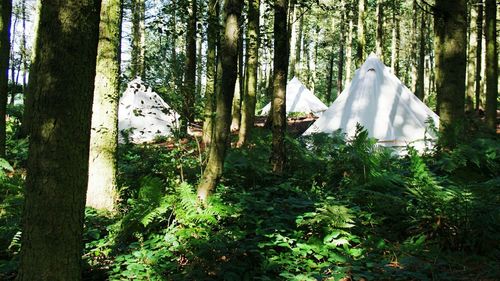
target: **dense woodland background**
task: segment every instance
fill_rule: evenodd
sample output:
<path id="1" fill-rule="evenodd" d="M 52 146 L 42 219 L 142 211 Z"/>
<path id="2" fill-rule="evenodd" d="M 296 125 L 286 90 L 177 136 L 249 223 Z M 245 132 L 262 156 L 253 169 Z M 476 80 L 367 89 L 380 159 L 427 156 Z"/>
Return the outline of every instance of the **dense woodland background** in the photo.
<path id="1" fill-rule="evenodd" d="M 497 280 L 500 275 L 500 144 L 498 136 L 498 21 L 500 10 L 497 0 L 342 0 L 336 1 L 260 0 L 58 0 L 54 1 L 0 0 L 0 116 L 0 176 L 0 280 L 442 280 Z M 409 146 L 404 157 L 378 145 L 361 126 L 352 140 L 336 134 L 300 137 L 288 126 L 284 106 L 286 83 L 295 75 L 328 106 L 349 85 L 355 71 L 373 51 L 414 94 L 441 116 L 436 147 L 420 154 Z M 138 76 L 182 116 L 181 129 L 150 144 L 118 143 L 117 114 L 119 96 L 129 82 Z M 264 127 L 254 127 L 255 112 L 271 101 L 273 107 Z"/>

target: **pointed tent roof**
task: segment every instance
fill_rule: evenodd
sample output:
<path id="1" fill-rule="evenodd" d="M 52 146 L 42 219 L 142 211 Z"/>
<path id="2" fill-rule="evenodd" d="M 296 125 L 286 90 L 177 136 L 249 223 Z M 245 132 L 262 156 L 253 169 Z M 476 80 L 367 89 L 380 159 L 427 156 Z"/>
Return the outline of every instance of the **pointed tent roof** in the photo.
<path id="1" fill-rule="evenodd" d="M 292 112 L 311 113 L 317 114 L 325 111 L 328 107 L 318 98 L 304 85 L 301 83 L 297 77 L 295 77 L 287 83 L 286 94 L 286 110 L 287 114 Z M 271 102 L 261 109 L 261 115 L 265 115 L 269 114 L 271 107 Z"/>
<path id="2" fill-rule="evenodd" d="M 437 138 L 429 129 L 426 121 L 431 118 L 437 128 L 439 124 L 439 117 L 412 93 L 373 53 L 356 72 L 350 86 L 342 92 L 324 114 L 303 134 L 306 135 L 317 132 L 331 133 L 340 129 L 349 137 L 355 136 L 356 124 L 360 123 L 368 132 L 370 137 L 378 139 L 380 143 L 390 146 L 402 146 L 411 143 L 419 150 L 417 142 L 422 142 L 423 138 L 433 139 Z"/>
<path id="3" fill-rule="evenodd" d="M 179 115 L 167 105 L 161 97 L 150 88 L 146 87 L 140 78 L 136 78 L 128 84 L 127 88 L 120 99 L 119 103 L 118 118 L 118 125 L 120 134 L 119 138 L 120 142 L 124 141 L 121 131 L 132 129 L 128 135 L 130 142 L 139 143 L 150 142 L 159 136 L 166 136 L 170 135 L 172 129 L 177 127 Z"/>

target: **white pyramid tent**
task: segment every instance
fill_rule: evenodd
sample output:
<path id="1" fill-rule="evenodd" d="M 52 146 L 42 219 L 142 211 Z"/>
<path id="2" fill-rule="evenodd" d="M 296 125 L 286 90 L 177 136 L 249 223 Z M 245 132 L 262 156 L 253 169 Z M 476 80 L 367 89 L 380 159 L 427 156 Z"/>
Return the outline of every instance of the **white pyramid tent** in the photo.
<path id="1" fill-rule="evenodd" d="M 286 90 L 286 113 L 312 113 L 316 115 L 320 115 L 324 111 L 328 109 L 326 105 L 301 83 L 298 78 L 294 77 L 293 79 L 288 82 Z M 261 109 L 261 115 L 268 115 L 270 111 L 271 107 L 271 102 Z"/>
<path id="2" fill-rule="evenodd" d="M 157 136 L 167 136 L 171 134 L 172 129 L 177 127 L 179 115 L 174 110 L 169 107 L 161 97 L 150 88 L 146 87 L 140 78 L 136 78 L 128 84 L 127 88 L 120 99 L 118 115 L 119 141 L 124 142 L 123 135 L 127 135 L 130 142 L 139 143 L 152 142 Z M 123 130 L 128 132 L 122 135 Z"/>
<path id="3" fill-rule="evenodd" d="M 330 133 L 340 129 L 349 137 L 354 136 L 357 122 L 368 131 L 370 137 L 378 139 L 380 144 L 387 146 L 403 146 L 411 144 L 420 151 L 425 147 L 424 139 L 436 139 L 429 127 L 428 118 L 432 120 L 435 126 L 439 127 L 439 117 L 413 94 L 373 53 L 356 72 L 350 86 L 343 91 L 328 109 L 303 135 L 307 135 L 317 132 Z"/>

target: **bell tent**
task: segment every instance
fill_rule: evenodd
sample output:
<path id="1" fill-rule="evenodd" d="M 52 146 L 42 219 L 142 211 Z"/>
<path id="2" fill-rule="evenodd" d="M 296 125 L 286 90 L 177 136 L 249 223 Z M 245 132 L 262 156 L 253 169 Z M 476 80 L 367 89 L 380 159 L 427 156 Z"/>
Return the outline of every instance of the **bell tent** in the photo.
<path id="1" fill-rule="evenodd" d="M 167 136 L 171 134 L 173 129 L 177 128 L 178 120 L 179 116 L 174 110 L 169 107 L 161 97 L 150 88 L 146 87 L 140 78 L 136 78 L 128 84 L 127 88 L 120 99 L 119 103 L 118 120 L 118 127 L 120 134 L 119 141 L 124 142 L 124 136 L 128 137 L 129 141 L 135 143 L 145 143 L 150 142 L 160 136 Z"/>
<path id="2" fill-rule="evenodd" d="M 437 137 L 430 128 L 429 119 L 437 128 L 439 124 L 439 117 L 412 93 L 373 53 L 356 72 L 349 87 L 344 90 L 333 103 L 314 124 L 305 131 L 304 135 L 315 133 L 331 133 L 340 129 L 348 137 L 353 137 L 356 131 L 357 122 L 368 131 L 369 136 L 378 139 L 379 144 L 386 146 L 405 146 L 410 144 L 420 151 L 426 147 L 424 140 L 432 140 Z"/>
<path id="3" fill-rule="evenodd" d="M 311 113 L 315 115 L 321 115 L 322 112 L 329 108 L 318 98 L 304 85 L 300 82 L 298 78 L 294 77 L 293 79 L 288 82 L 286 90 L 286 111 L 287 115 L 291 113 L 304 113 L 308 114 Z M 271 107 L 271 102 L 261 109 L 261 115 L 268 115 L 270 111 Z"/>

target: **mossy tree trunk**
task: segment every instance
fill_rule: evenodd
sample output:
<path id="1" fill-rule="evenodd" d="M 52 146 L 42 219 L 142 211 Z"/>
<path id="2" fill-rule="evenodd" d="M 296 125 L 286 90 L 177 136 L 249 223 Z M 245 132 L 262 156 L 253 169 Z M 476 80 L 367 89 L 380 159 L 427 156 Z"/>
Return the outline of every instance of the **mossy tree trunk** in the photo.
<path id="1" fill-rule="evenodd" d="M 188 124 L 194 121 L 195 116 L 194 111 L 196 87 L 196 45 L 197 23 L 197 4 L 196 0 L 190 0 L 188 8 L 188 17 L 186 37 L 186 54 L 185 65 L 184 84 L 182 88 L 183 92 L 183 106 L 182 111 L 183 111 L 181 123 L 181 134 L 187 134 Z"/>
<path id="2" fill-rule="evenodd" d="M 238 146 L 245 144 L 248 138 L 251 128 L 253 128 L 254 122 L 256 103 L 257 83 L 257 79 L 259 55 L 259 47 L 260 29 L 259 25 L 260 11 L 260 0 L 251 0 L 248 5 L 248 15 L 247 40 L 247 59 L 246 72 L 245 95 L 242 104 L 242 109 L 241 124 L 239 133 Z"/>
<path id="3" fill-rule="evenodd" d="M 377 18 L 376 40 L 376 55 L 381 59 L 379 60 L 384 61 L 383 47 L 383 43 L 384 21 L 384 0 L 377 0 L 376 10 Z"/>
<path id="4" fill-rule="evenodd" d="M 496 0 L 485 0 L 485 18 L 486 58 L 486 94 L 485 111 L 486 123 L 489 128 L 494 131 L 496 130 L 497 107 L 498 91 L 498 48 L 497 44 L 496 7 Z"/>
<path id="5" fill-rule="evenodd" d="M 145 0 L 132 0 L 132 33 L 131 56 L 131 63 L 130 67 L 131 73 L 132 78 L 138 77 L 145 78 Z"/>
<path id="6" fill-rule="evenodd" d="M 274 5 L 274 59 L 273 82 L 273 95 L 271 105 L 271 113 L 272 123 L 271 127 L 273 136 L 272 141 L 271 163 L 273 173 L 278 174 L 282 174 L 284 170 L 286 158 L 285 149 L 286 113 L 286 89 L 288 66 L 288 56 L 289 46 L 287 26 L 287 18 L 288 0 L 275 0 Z"/>
<path id="7" fill-rule="evenodd" d="M 449 1 L 445 0 L 437 0 L 434 13 L 435 34 L 436 74 L 437 108 L 441 123 L 440 129 L 446 131 L 451 125 L 455 126 L 459 126 L 463 119 L 464 115 L 465 91 L 466 53 L 466 0 Z M 452 142 L 449 146 L 453 146 Z"/>
<path id="8" fill-rule="evenodd" d="M 358 0 L 358 10 L 357 33 L 357 46 L 356 63 L 356 67 L 359 68 L 363 63 L 366 57 L 365 52 L 366 42 L 365 31 L 366 13 L 365 8 L 366 10 L 366 0 Z"/>
<path id="9" fill-rule="evenodd" d="M 9 65 L 10 43 L 10 32 L 12 9 L 12 0 L 1 0 L 0 3 L 0 69 L 0 137 L 0 157 L 5 157 L 6 133 L 6 121 L 5 119 L 8 93 L 8 73 Z"/>
<path id="10" fill-rule="evenodd" d="M 30 129 L 30 141 L 26 183 L 19 273 L 17 279 L 21 281 L 44 280 L 56 281 L 81 280 L 82 235 L 84 218 L 85 198 L 87 186 L 92 102 L 93 97 L 98 36 L 100 0 L 54 0 L 49 3 L 41 1 L 38 36 L 35 46 L 35 62 L 31 69 L 30 78 L 30 93 L 33 99 L 33 109 Z"/>
<path id="11" fill-rule="evenodd" d="M 116 180 L 116 155 L 118 135 L 118 117 L 120 58 L 121 50 L 120 46 L 121 34 L 122 0 L 102 0 L 99 31 L 100 31 L 98 47 L 94 96 L 89 161 L 89 176 L 86 205 L 98 209 L 110 211 L 114 211 L 117 199 Z"/>
<path id="12" fill-rule="evenodd" d="M 231 113 L 231 108 L 237 74 L 238 45 L 239 31 L 239 25 L 243 1 L 241 0 L 226 0 L 224 6 L 224 29 L 222 34 L 220 58 L 217 71 L 220 75 L 219 87 L 216 90 L 216 111 L 215 115 L 212 141 L 209 148 L 208 162 L 200 181 L 197 192 L 198 196 L 204 202 L 214 190 L 219 179 L 222 173 L 227 143 L 230 131 Z"/>
<path id="13" fill-rule="evenodd" d="M 482 74 L 481 76 L 482 71 L 483 59 L 483 22 L 484 16 L 483 18 L 484 11 L 483 4 L 483 0 L 477 0 L 477 18 L 476 22 L 477 30 L 477 43 L 476 52 L 475 85 L 475 110 L 478 112 L 482 104 L 481 100 L 482 86 Z"/>
<path id="14" fill-rule="evenodd" d="M 203 141 L 205 145 L 209 145 L 212 137 L 214 112 L 215 108 L 215 88 L 217 57 L 217 40 L 219 28 L 219 1 L 215 0 L 210 0 L 208 4 L 208 10 L 207 45 L 206 79 L 205 101 L 203 131 Z"/>
<path id="15" fill-rule="evenodd" d="M 232 108 L 232 119 L 230 127 L 231 131 L 234 132 L 238 131 L 240 128 L 241 115 L 242 105 L 242 97 L 244 96 L 244 92 L 242 90 L 244 73 L 244 69 L 243 61 L 244 63 L 243 46 L 243 35 L 244 29 L 242 24 L 240 24 L 240 29 L 238 43 L 238 64 L 237 71 L 238 73 L 235 85 Z"/>

